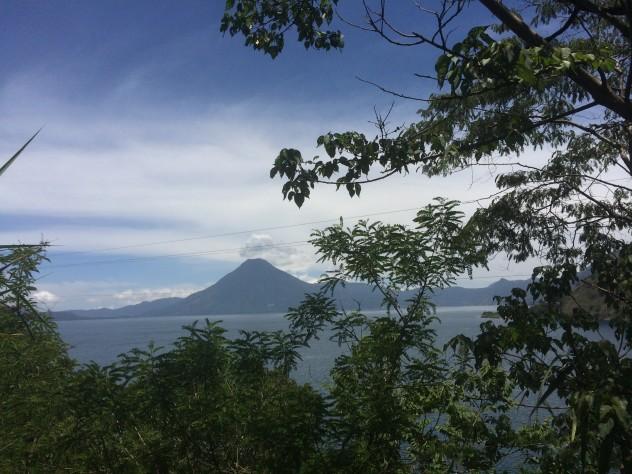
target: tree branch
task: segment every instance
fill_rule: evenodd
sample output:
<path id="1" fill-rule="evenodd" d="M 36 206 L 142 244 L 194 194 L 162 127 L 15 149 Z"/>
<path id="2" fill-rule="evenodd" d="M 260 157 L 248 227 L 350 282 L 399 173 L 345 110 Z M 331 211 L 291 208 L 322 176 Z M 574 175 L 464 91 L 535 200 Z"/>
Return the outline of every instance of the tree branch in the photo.
<path id="1" fill-rule="evenodd" d="M 616 95 L 608 88 L 607 84 L 603 83 L 584 70 L 579 68 L 567 72 L 568 77 L 585 90 L 600 104 L 614 112 L 625 120 L 632 121 L 632 104 L 624 101 L 621 97 Z M 495 16 L 529 46 L 546 46 L 549 44 L 546 40 L 533 30 L 518 16 L 497 0 L 480 0 L 483 5 Z"/>

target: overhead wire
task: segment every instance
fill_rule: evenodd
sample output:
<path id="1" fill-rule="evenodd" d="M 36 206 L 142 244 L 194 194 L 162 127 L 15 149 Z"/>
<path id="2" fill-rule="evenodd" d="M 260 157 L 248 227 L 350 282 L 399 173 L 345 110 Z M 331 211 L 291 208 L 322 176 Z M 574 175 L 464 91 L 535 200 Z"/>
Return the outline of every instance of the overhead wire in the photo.
<path id="1" fill-rule="evenodd" d="M 110 264 L 114 263 L 152 260 L 166 258 L 184 257 L 219 254 L 228 253 L 244 250 L 244 247 L 238 247 L 227 249 L 217 249 L 205 251 L 177 253 L 173 254 L 159 255 L 140 257 L 123 258 L 108 260 L 100 260 L 62 264 L 53 264 L 45 266 L 47 269 L 54 268 L 61 268 L 88 265 Z M 307 240 L 267 245 L 261 245 L 248 247 L 249 250 L 264 250 L 276 248 L 291 247 L 301 245 L 306 245 L 311 243 Z"/>
<path id="2" fill-rule="evenodd" d="M 122 246 L 79 251 L 55 252 L 50 256 L 89 254 L 100 252 L 112 251 L 191 241 L 217 238 L 255 233 L 266 231 L 287 229 L 334 222 L 340 220 L 353 220 L 376 216 L 415 211 L 421 210 L 424 206 L 396 209 L 358 215 L 326 219 L 295 224 L 272 226 L 222 233 L 168 240 L 149 242 Z M 243 250 L 243 246 L 239 248 L 219 249 L 204 251 L 179 253 L 138 257 L 122 258 L 107 260 L 96 260 L 63 264 L 54 264 L 46 265 L 47 268 L 62 268 L 89 265 L 111 264 L 121 262 L 144 261 L 166 258 L 198 256 L 228 253 Z M 259 250 L 310 244 L 308 240 L 303 240 L 287 243 L 271 244 L 261 248 L 257 246 L 250 247 L 250 249 Z M 465 205 L 475 203 L 490 198 L 489 197 L 460 202 Z"/>
<path id="3" fill-rule="evenodd" d="M 311 225 L 315 225 L 338 221 L 340 218 L 349 220 L 360 219 L 365 217 L 369 217 L 414 211 L 422 208 L 420 207 L 412 207 L 414 208 L 397 209 L 359 215 L 318 220 L 315 221 L 284 225 L 263 227 L 222 233 L 203 235 L 177 239 L 156 241 L 113 247 L 101 248 L 89 250 L 67 251 L 55 252 L 55 255 L 70 255 L 94 253 L 145 247 L 159 245 L 217 238 L 248 234 L 259 232 L 297 228 Z"/>
<path id="4" fill-rule="evenodd" d="M 415 207 L 389 210 L 352 216 L 333 218 L 288 225 L 272 226 L 215 234 L 178 239 L 167 240 L 82 251 L 57 252 L 53 255 L 75 255 L 135 248 L 140 248 L 150 246 L 240 235 L 266 231 L 278 230 L 302 227 L 310 225 L 324 224 L 340 220 L 352 220 L 381 215 L 417 211 L 426 206 Z M 209 250 L 205 251 L 187 252 L 159 255 L 155 255 L 105 260 L 97 260 L 60 264 L 52 264 L 46 265 L 46 269 L 66 268 L 89 265 L 101 265 L 145 261 L 152 261 L 162 259 L 224 254 L 243 251 L 244 247 L 238 247 Z M 310 244 L 309 239 L 275 244 L 264 244 L 248 247 L 248 249 L 257 251 L 293 247 Z M 517 274 L 513 275 L 499 275 L 470 277 L 459 277 L 458 280 L 522 277 L 531 276 L 526 274 Z M 461 202 L 463 205 L 475 203 L 491 198 L 492 196 Z M 84 296 L 99 297 L 116 296 L 118 292 L 113 294 L 93 294 Z"/>

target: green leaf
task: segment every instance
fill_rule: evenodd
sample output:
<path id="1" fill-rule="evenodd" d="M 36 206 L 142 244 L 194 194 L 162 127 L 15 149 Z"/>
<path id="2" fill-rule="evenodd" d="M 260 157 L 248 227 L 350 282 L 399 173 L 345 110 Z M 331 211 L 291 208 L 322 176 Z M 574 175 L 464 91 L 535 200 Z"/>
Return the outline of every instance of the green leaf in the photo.
<path id="1" fill-rule="evenodd" d="M 451 57 L 444 54 L 439 57 L 435 64 L 435 70 L 436 70 L 439 87 L 442 87 L 447 75 L 451 61 Z"/>
<path id="2" fill-rule="evenodd" d="M 0 177 L 24 150 L 35 138 L 40 132 L 42 130 L 40 129 L 6 162 L 0 169 Z"/>

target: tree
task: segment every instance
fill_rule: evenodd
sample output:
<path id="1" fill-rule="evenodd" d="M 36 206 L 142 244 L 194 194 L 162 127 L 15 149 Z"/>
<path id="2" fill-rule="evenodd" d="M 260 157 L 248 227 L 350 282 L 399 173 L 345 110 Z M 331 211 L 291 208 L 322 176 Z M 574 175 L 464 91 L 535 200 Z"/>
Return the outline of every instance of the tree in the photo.
<path id="1" fill-rule="evenodd" d="M 116 363 L 102 367 L 95 363 L 79 366 L 70 357 L 53 321 L 39 313 L 30 299 L 32 276 L 43 254 L 29 250 L 12 259 L 13 270 L 0 281 L 0 426 L 3 436 L 0 445 L 0 472 L 265 472 L 294 473 L 309 465 L 320 444 L 325 410 L 321 395 L 310 386 L 297 384 L 289 375 L 296 365 L 298 341 L 288 335 L 259 333 L 245 334 L 234 340 L 227 340 L 217 323 L 193 324 L 169 351 L 150 345 L 146 350 L 136 349 L 121 355 Z"/>
<path id="2" fill-rule="evenodd" d="M 359 27 L 397 46 L 430 48 L 436 51 L 435 75 L 421 78 L 436 81 L 437 91 L 427 97 L 413 97 L 376 85 L 386 92 L 424 104 L 416 121 L 405 127 L 392 130 L 379 117 L 376 137 L 353 131 L 323 134 L 316 142 L 325 149 L 326 158 L 304 159 L 297 149 L 282 149 L 270 173 L 284 179 L 283 196 L 301 206 L 319 183 L 345 188 L 351 197 L 359 195 L 364 184 L 413 171 L 432 176 L 477 166 L 494 166 L 498 191 L 487 207 L 477 211 L 464 227 L 465 234 L 481 243 L 483 254 L 505 253 L 510 260 L 521 261 L 537 255 L 548 263 L 535 269 L 528 292 L 517 290 L 498 302 L 504 325 L 485 324 L 477 339 L 456 338 L 451 346 L 471 356 L 476 370 L 487 366 L 506 369 L 506 375 L 525 394 L 539 393 L 534 404 L 539 407 L 553 394 L 569 407 L 552 418 L 558 441 L 554 450 L 537 444 L 533 449 L 542 468 L 607 472 L 612 466 L 632 473 L 632 362 L 628 353 L 632 345 L 630 232 L 632 220 L 629 180 L 632 176 L 632 6 L 628 0 L 524 0 L 509 4 L 496 0 L 448 0 L 416 4 L 418 15 L 426 17 L 417 30 L 403 31 L 390 16 L 395 1 L 363 1 L 357 20 L 335 15 L 343 0 L 228 0 L 221 30 L 245 38 L 246 44 L 274 57 L 282 51 L 285 37 L 294 29 L 306 48 L 325 49 L 345 47 L 341 27 Z M 597 289 L 608 308 L 614 338 L 590 339 L 586 333 L 600 329 L 596 315 L 578 305 L 571 315 L 561 310 L 563 298 L 571 298 L 582 269 L 592 275 L 583 282 Z M 452 27 L 472 9 L 486 11 L 494 24 L 476 26 L 455 40 Z M 517 160 L 528 149 L 552 149 L 544 166 Z M 534 310 L 527 303 L 527 292 L 540 303 Z M 328 254 L 323 241 L 315 240 L 318 249 Z M 342 258 L 341 268 L 350 263 Z M 429 32 L 429 20 L 435 25 Z"/>
<path id="3" fill-rule="evenodd" d="M 438 200 L 419 212 L 413 229 L 400 225 L 361 222 L 352 228 L 337 225 L 315 233 L 313 241 L 323 259 L 338 266 L 324 280 L 323 293 L 307 298 L 304 304 L 288 313 L 293 333 L 315 338 L 325 324 L 331 327 L 331 339 L 347 347 L 347 352 L 336 360 L 327 397 L 331 406 L 327 423 L 329 435 L 320 462 L 327 472 L 450 472 L 456 470 L 489 470 L 511 453 L 530 450 L 530 434 L 543 426 L 510 427 L 509 414 L 514 405 L 509 381 L 504 372 L 487 364 L 477 373 L 459 356 L 448 358 L 436 346 L 435 333 L 430 324 L 437 319 L 430 299 L 434 290 L 453 284 L 456 276 L 483 262 L 484 255 L 471 239 L 463 239 L 463 214 L 456 210 L 457 202 Z M 383 297 L 384 315 L 370 316 L 359 310 L 349 312 L 337 310 L 335 302 L 327 296 L 330 290 L 351 280 L 367 281 Z"/>
<path id="4" fill-rule="evenodd" d="M 16 245 L 0 247 L 0 392 L 1 396 L 0 407 L 0 427 L 3 437 L 0 447 L 0 471 L 26 470 L 25 466 L 38 466 L 43 470 L 48 470 L 55 455 L 51 450 L 33 449 L 37 446 L 51 446 L 64 430 L 61 414 L 65 410 L 63 396 L 65 384 L 75 364 L 67 355 L 67 348 L 54 330 L 54 323 L 36 309 L 36 304 L 31 298 L 35 272 L 43 257 L 43 246 L 24 246 Z"/>
<path id="5" fill-rule="evenodd" d="M 68 348 L 59 335 L 54 321 L 40 311 L 33 297 L 38 267 L 45 258 L 46 243 L 35 245 L 0 245 L 0 450 L 0 472 L 257 472 L 292 473 L 308 468 L 321 442 L 325 410 L 322 396 L 311 387 L 297 384 L 289 375 L 298 362 L 299 335 L 277 333 L 243 333 L 241 338 L 227 340 L 218 324 L 207 321 L 205 326 L 191 325 L 170 351 L 150 345 L 146 350 L 136 349 L 121 355 L 116 363 L 103 367 L 95 363 L 79 366 L 68 354 Z M 34 135 L 0 170 L 1 175 L 35 137 Z"/>

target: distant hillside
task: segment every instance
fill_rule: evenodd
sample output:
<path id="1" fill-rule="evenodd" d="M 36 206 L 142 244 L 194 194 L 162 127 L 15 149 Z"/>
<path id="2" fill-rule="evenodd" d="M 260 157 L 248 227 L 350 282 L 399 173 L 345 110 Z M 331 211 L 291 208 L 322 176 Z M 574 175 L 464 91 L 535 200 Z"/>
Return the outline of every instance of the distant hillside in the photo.
<path id="1" fill-rule="evenodd" d="M 520 288 L 525 289 L 530 280 L 513 280 L 501 279 L 486 287 L 480 288 L 474 288 L 452 287 L 437 291 L 433 298 L 433 302 L 439 306 L 462 306 L 466 305 L 475 306 L 491 305 L 495 304 L 494 296 L 508 296 L 513 288 Z"/>
<path id="2" fill-rule="evenodd" d="M 191 295 L 157 311 L 154 315 L 186 315 L 285 312 L 288 307 L 297 305 L 303 298 L 305 294 L 315 291 L 315 286 L 278 269 L 263 259 L 250 259 L 241 264 L 237 269 L 223 277 L 214 285 Z"/>
<path id="3" fill-rule="evenodd" d="M 571 315 L 574 309 L 580 307 L 603 320 L 613 317 L 612 310 L 607 306 L 604 298 L 591 282 L 591 278 L 581 283 L 574 288 L 571 296 L 564 297 L 561 302 L 561 312 Z"/>
<path id="4" fill-rule="evenodd" d="M 52 312 L 50 313 L 53 318 L 58 321 L 76 320 L 83 319 L 87 319 L 84 317 L 82 317 L 76 314 L 76 312 L 70 311 L 59 311 L 57 312 Z"/>
<path id="5" fill-rule="evenodd" d="M 318 285 L 305 282 L 279 269 L 262 259 L 249 259 L 210 287 L 183 298 L 165 298 L 115 309 L 74 310 L 52 313 L 56 319 L 116 318 L 127 317 L 196 315 L 285 312 L 289 307 L 299 305 L 305 294 L 318 291 Z M 513 287 L 526 287 L 526 281 L 509 281 L 504 279 L 484 288 L 468 288 L 454 287 L 438 291 L 432 300 L 439 306 L 494 305 L 493 296 L 506 296 Z M 379 309 L 382 301 L 382 296 L 369 285 L 358 283 L 349 283 L 344 287 L 337 288 L 334 296 L 340 306 L 350 310 L 359 306 L 364 310 Z M 409 293 L 401 295 L 403 300 L 409 297 Z"/>
<path id="6" fill-rule="evenodd" d="M 100 318 L 123 317 L 127 317 L 160 312 L 163 308 L 168 307 L 181 300 L 181 298 L 172 297 L 174 298 L 164 298 L 132 305 L 125 306 L 117 309 L 104 308 L 85 310 L 73 310 L 54 313 L 55 319 L 61 319 L 58 315 L 66 319 L 77 319 L 70 316 L 82 318 Z"/>

